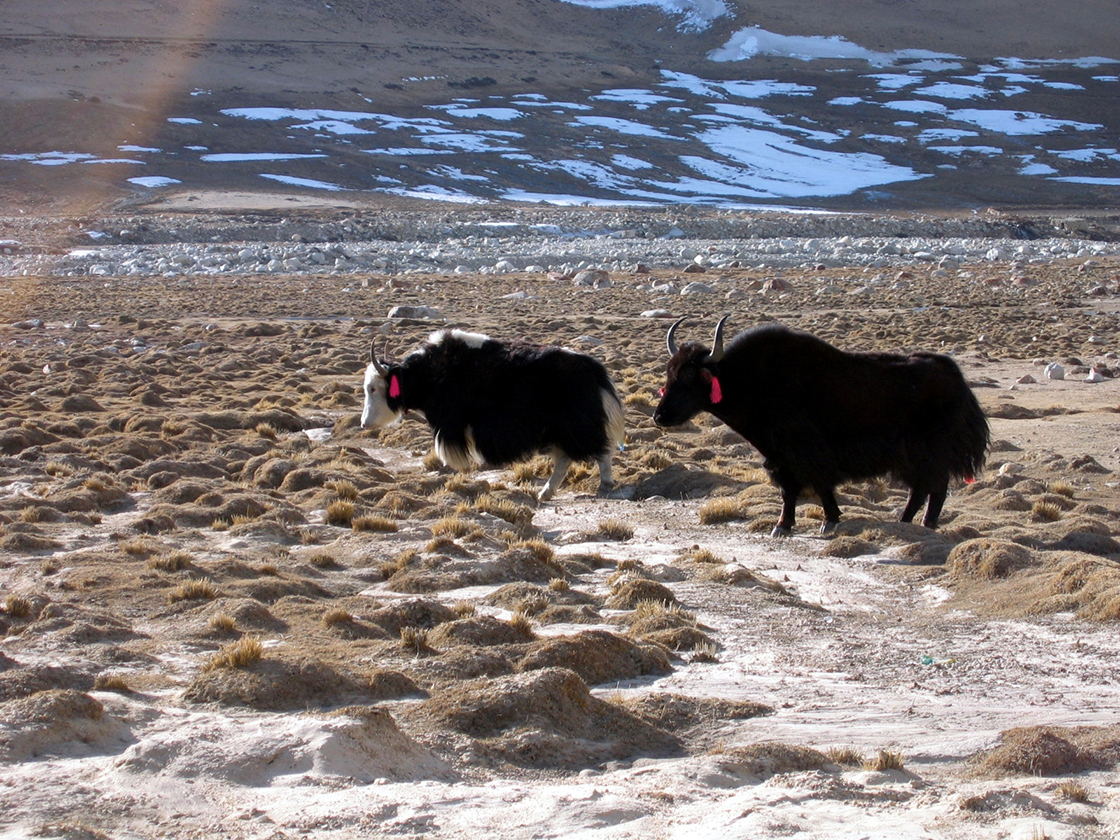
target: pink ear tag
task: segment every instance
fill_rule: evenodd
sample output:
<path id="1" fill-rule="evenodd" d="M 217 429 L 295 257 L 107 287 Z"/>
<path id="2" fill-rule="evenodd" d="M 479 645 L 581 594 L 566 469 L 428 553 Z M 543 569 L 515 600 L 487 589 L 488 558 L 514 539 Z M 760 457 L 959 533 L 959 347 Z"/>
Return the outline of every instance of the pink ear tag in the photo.
<path id="1" fill-rule="evenodd" d="M 710 400 L 712 404 L 717 404 L 722 401 L 722 392 L 718 377 L 713 376 L 711 382 Z"/>
<path id="2" fill-rule="evenodd" d="M 388 392 L 388 396 L 392 398 L 396 398 L 400 396 L 401 392 L 399 381 L 396 375 L 393 375 L 390 379 Z"/>

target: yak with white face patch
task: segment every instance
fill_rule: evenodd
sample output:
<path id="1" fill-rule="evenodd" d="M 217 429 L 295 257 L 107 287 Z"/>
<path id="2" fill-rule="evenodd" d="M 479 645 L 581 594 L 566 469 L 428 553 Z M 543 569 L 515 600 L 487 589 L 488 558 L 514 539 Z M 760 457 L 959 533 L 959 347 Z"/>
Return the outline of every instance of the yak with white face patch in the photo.
<path id="1" fill-rule="evenodd" d="M 374 431 L 398 421 L 407 410 L 422 413 L 433 432 L 435 451 L 445 465 L 462 471 L 480 465 L 505 466 L 540 453 L 552 455 L 555 469 L 538 497 L 543 501 L 552 497 L 573 461 L 595 461 L 599 468 L 601 494 L 614 486 L 610 459 L 623 440 L 623 409 L 617 393 L 603 365 L 594 358 L 561 348 L 520 342 L 500 342 L 481 334 L 445 329 L 432 334 L 426 343 L 398 362 L 378 361 L 373 346 L 364 379 L 365 398 L 361 426 Z"/>

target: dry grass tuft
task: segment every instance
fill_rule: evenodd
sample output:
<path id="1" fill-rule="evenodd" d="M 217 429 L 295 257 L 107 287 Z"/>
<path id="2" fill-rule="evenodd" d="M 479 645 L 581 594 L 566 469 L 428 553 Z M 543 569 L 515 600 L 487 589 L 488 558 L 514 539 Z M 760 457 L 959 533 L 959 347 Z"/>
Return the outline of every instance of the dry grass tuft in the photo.
<path id="1" fill-rule="evenodd" d="M 521 635 L 528 639 L 534 638 L 535 634 L 533 628 L 533 623 L 528 616 L 519 610 L 514 612 L 509 622 L 510 626 Z"/>
<path id="2" fill-rule="evenodd" d="M 1062 510 L 1058 505 L 1052 502 L 1044 501 L 1036 501 L 1032 507 L 1031 517 L 1034 522 L 1055 522 L 1062 518 Z"/>
<path id="3" fill-rule="evenodd" d="M 393 533 L 398 532 L 398 526 L 395 521 L 386 517 L 371 515 L 364 515 L 353 518 L 351 523 L 353 531 L 358 532 Z"/>
<path id="4" fill-rule="evenodd" d="M 111 691 L 127 694 L 132 693 L 132 690 L 125 679 L 119 675 L 103 675 L 96 676 L 94 683 L 94 690 Z"/>
<path id="5" fill-rule="evenodd" d="M 903 756 L 900 752 L 882 749 L 880 749 L 875 757 L 865 760 L 862 765 L 863 769 L 870 771 L 876 771 L 881 772 L 893 770 L 904 770 Z"/>
<path id="6" fill-rule="evenodd" d="M 331 525 L 338 526 L 351 526 L 356 510 L 354 504 L 347 501 L 337 500 L 329 504 L 326 510 L 326 522 Z"/>
<path id="7" fill-rule="evenodd" d="M 697 546 L 682 554 L 680 559 L 702 564 L 713 564 L 724 565 L 726 562 L 723 558 L 706 549 L 702 549 Z"/>
<path id="8" fill-rule="evenodd" d="M 356 485 L 352 481 L 344 479 L 330 481 L 326 483 L 326 487 L 337 495 L 340 499 L 348 501 L 356 501 L 359 496 L 359 491 Z"/>
<path id="9" fill-rule="evenodd" d="M 157 571 L 172 572 L 177 572 L 189 567 L 193 564 L 194 558 L 187 552 L 179 550 L 149 558 L 147 566 Z"/>
<path id="10" fill-rule="evenodd" d="M 826 756 L 834 763 L 841 766 L 862 767 L 865 761 L 864 756 L 858 751 L 853 748 L 843 747 L 832 747 L 825 751 Z"/>
<path id="11" fill-rule="evenodd" d="M 1078 781 L 1072 780 L 1068 780 L 1062 782 L 1057 789 L 1058 794 L 1069 801 L 1080 803 L 1085 803 L 1089 801 L 1090 797 L 1088 789 Z"/>
<path id="12" fill-rule="evenodd" d="M 169 439 L 183 433 L 187 428 L 185 424 L 178 420 L 168 419 L 163 422 L 160 429 L 160 436 L 164 439 Z"/>
<path id="13" fill-rule="evenodd" d="M 698 511 L 698 516 L 701 523 L 705 525 L 712 525 L 746 518 L 741 500 L 733 497 L 720 497 L 708 501 L 701 505 Z"/>
<path id="14" fill-rule="evenodd" d="M 447 468 L 436 452 L 434 450 L 427 453 L 422 460 L 422 464 L 425 470 L 429 472 L 439 472 Z"/>
<path id="15" fill-rule="evenodd" d="M 555 552 L 551 545 L 542 538 L 537 537 L 532 539 L 518 540 L 510 544 L 510 549 L 521 549 L 526 551 L 535 559 L 543 563 L 549 563 L 555 558 Z"/>
<path id="16" fill-rule="evenodd" d="M 457 516 L 442 517 L 431 525 L 431 531 L 434 537 L 447 537 L 453 539 L 465 537 L 474 533 L 480 529 L 475 523 Z"/>
<path id="17" fill-rule="evenodd" d="M 324 552 L 317 552 L 306 558 L 309 564 L 318 568 L 332 568 L 338 566 L 336 559 L 331 554 Z"/>
<path id="18" fill-rule="evenodd" d="M 184 582 L 167 594 L 169 603 L 174 603 L 186 600 L 209 600 L 218 597 L 218 592 L 211 581 L 205 578 L 199 578 Z"/>
<path id="19" fill-rule="evenodd" d="M 720 661 L 718 655 L 718 648 L 714 643 L 708 642 L 703 642 L 695 646 L 688 661 L 691 663 L 717 663 Z"/>
<path id="20" fill-rule="evenodd" d="M 1059 480 L 1054 482 L 1049 485 L 1049 491 L 1054 494 L 1063 496 L 1072 499 L 1075 494 L 1075 488 L 1067 482 Z"/>
<path id="21" fill-rule="evenodd" d="M 551 590 L 555 592 L 564 592 L 569 591 L 571 587 L 568 580 L 561 578 L 554 578 L 550 580 L 548 585 Z"/>
<path id="22" fill-rule="evenodd" d="M 633 538 L 635 532 L 633 526 L 621 520 L 611 518 L 599 521 L 596 532 L 599 537 L 620 542 Z"/>
<path id="23" fill-rule="evenodd" d="M 346 624 L 354 621 L 354 616 L 348 610 L 339 607 L 328 610 L 322 617 L 322 624 L 326 627 L 330 628 L 342 624 Z"/>
<path id="24" fill-rule="evenodd" d="M 232 633 L 236 631 L 236 626 L 235 619 L 227 613 L 218 613 L 211 617 L 209 624 L 210 629 L 215 632 L 222 633 Z"/>
<path id="25" fill-rule="evenodd" d="M 255 432 L 261 437 L 270 440 L 277 440 L 279 436 L 278 430 L 272 425 L 268 423 L 262 422 L 255 427 Z"/>
<path id="26" fill-rule="evenodd" d="M 24 619 L 31 616 L 33 609 L 32 603 L 29 599 L 22 596 L 14 595 L 9 595 L 4 600 L 4 612 L 13 618 Z"/>
<path id="27" fill-rule="evenodd" d="M 452 609 L 458 618 L 469 618 L 474 616 L 477 612 L 476 606 L 472 601 L 462 600 L 453 605 Z"/>
<path id="28" fill-rule="evenodd" d="M 244 636 L 236 641 L 222 647 L 201 669 L 206 672 L 221 668 L 236 669 L 244 669 L 263 659 L 263 645 L 257 636 Z"/>
<path id="29" fill-rule="evenodd" d="M 433 650 L 428 641 L 429 631 L 424 628 L 407 626 L 400 629 L 400 639 L 403 646 L 408 650 L 418 655 L 425 653 L 432 652 Z"/>
<path id="30" fill-rule="evenodd" d="M 492 515 L 504 520 L 515 526 L 526 526 L 532 521 L 533 513 L 531 508 L 489 494 L 485 494 L 478 497 L 470 506 L 474 510 Z"/>

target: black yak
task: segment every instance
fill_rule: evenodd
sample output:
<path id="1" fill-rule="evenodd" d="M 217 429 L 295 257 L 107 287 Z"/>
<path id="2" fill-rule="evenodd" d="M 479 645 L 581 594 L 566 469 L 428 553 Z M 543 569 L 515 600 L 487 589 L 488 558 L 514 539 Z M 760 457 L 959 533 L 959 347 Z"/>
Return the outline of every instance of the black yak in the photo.
<path id="1" fill-rule="evenodd" d="M 456 330 L 435 331 L 425 344 L 395 364 L 378 361 L 372 345 L 364 382 L 365 402 L 360 425 L 367 429 L 380 429 L 398 420 L 407 410 L 421 412 L 434 433 L 434 449 L 445 465 L 464 471 L 478 465 L 504 466 L 541 452 L 551 454 L 555 469 L 538 497 L 543 501 L 552 497 L 573 462 L 594 460 L 598 463 L 601 494 L 614 486 L 610 459 L 623 440 L 623 411 L 619 396 L 603 365 L 591 357 L 557 347 L 517 342 L 503 343 L 483 335 Z"/>
<path id="2" fill-rule="evenodd" d="M 736 336 L 724 350 L 722 335 L 726 317 L 718 322 L 711 351 L 696 341 L 677 346 L 673 336 L 683 320 L 669 328 L 667 381 L 653 419 L 660 427 L 682 424 L 703 410 L 711 413 L 749 441 L 764 456 L 766 468 L 781 491 L 784 508 L 772 535 L 787 536 L 794 526 L 797 497 L 805 487 L 816 491 L 824 511 L 823 534 L 836 527 L 841 513 L 833 489 L 841 482 L 889 475 L 907 484 L 911 492 L 900 519 L 909 523 L 928 498 L 923 525 L 936 529 L 951 479 L 971 481 L 984 464 L 989 440 L 988 421 L 957 366 L 948 356 L 923 351 L 905 355 L 877 352 L 847 353 L 812 335 L 774 323 L 755 327 Z"/>

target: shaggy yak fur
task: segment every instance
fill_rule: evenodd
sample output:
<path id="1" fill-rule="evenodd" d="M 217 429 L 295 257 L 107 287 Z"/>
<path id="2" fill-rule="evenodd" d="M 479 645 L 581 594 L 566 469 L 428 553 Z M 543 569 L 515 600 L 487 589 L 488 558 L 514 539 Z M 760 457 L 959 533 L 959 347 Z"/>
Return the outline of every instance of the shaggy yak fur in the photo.
<path id="1" fill-rule="evenodd" d="M 595 460 L 598 464 L 601 494 L 614 486 L 610 462 L 623 437 L 623 411 L 619 397 L 603 365 L 593 358 L 557 347 L 518 342 L 502 343 L 483 335 L 455 330 L 433 332 L 426 343 L 397 363 L 382 363 L 372 350 L 364 379 L 365 401 L 361 424 L 365 429 L 378 429 L 397 421 L 407 410 L 422 413 L 434 434 L 435 451 L 446 465 L 463 471 L 477 465 L 504 466 L 539 453 L 552 454 L 554 471 L 538 497 L 543 501 L 552 497 L 572 462 Z"/>
<path id="2" fill-rule="evenodd" d="M 835 529 L 841 513 L 833 491 L 843 481 L 889 476 L 906 484 L 911 490 L 900 520 L 908 523 L 928 500 L 923 525 L 935 529 L 952 479 L 972 481 L 984 464 L 989 441 L 988 421 L 955 362 L 947 356 L 926 351 L 908 355 L 845 352 L 812 335 L 777 324 L 761 325 L 737 335 L 724 351 L 722 333 L 726 316 L 717 326 L 712 351 L 694 341 L 678 347 L 673 339 L 680 320 L 669 329 L 667 381 L 653 419 L 660 426 L 678 425 L 707 410 L 749 441 L 764 456 L 766 468 L 781 491 L 784 509 L 772 535 L 787 536 L 794 526 L 796 501 L 804 488 L 815 490 L 824 511 L 823 534 Z"/>

